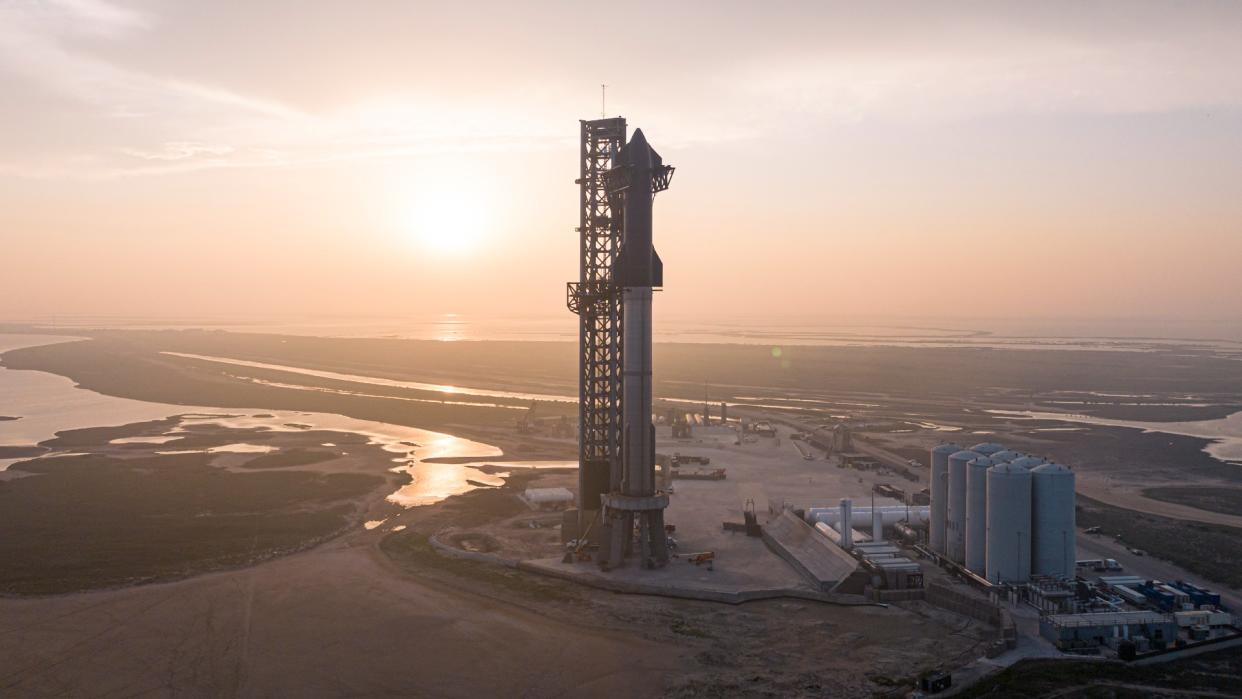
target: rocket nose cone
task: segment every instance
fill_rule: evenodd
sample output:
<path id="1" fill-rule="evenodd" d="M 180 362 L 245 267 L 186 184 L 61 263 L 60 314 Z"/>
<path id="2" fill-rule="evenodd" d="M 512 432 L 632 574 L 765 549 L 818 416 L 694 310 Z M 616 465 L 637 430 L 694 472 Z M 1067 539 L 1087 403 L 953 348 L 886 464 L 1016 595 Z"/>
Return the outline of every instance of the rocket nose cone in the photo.
<path id="1" fill-rule="evenodd" d="M 629 142 L 624 148 L 625 160 L 632 165 L 644 169 L 653 168 L 658 157 L 648 143 L 641 129 L 635 129 Z"/>

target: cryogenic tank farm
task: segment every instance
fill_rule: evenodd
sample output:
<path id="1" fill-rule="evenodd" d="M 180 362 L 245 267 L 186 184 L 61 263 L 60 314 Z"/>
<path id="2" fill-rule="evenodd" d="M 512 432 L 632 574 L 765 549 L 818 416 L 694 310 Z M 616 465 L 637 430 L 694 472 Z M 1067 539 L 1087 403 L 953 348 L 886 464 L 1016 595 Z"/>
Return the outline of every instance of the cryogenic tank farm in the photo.
<path id="1" fill-rule="evenodd" d="M 1075 510 L 1075 474 L 1069 469 L 1057 463 L 1049 463 L 1036 466 L 1032 471 L 1032 574 L 1065 577 L 1073 577 L 1075 570 L 1076 549 Z"/>
<path id="2" fill-rule="evenodd" d="M 933 552 L 994 584 L 1023 584 L 1034 576 L 1073 577 L 1076 557 L 1074 476 L 1070 469 L 1035 456 L 1014 451 L 996 443 L 983 443 L 951 452 L 955 445 L 942 444 L 932 449 L 932 482 L 929 512 L 929 542 L 937 542 L 937 523 L 942 523 L 941 548 L 931 545 Z"/>

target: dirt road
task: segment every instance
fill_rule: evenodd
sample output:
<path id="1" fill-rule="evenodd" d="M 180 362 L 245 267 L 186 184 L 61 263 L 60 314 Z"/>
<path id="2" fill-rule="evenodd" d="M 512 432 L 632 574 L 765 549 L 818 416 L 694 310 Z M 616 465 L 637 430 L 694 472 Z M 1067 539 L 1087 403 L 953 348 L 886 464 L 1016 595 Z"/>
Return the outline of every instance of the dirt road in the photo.
<path id="1" fill-rule="evenodd" d="M 1235 515 L 1211 511 L 1185 505 L 1155 499 L 1144 496 L 1141 492 L 1143 488 L 1167 484 L 1152 482 L 1118 482 L 1118 479 L 1105 475 L 1079 474 L 1076 489 L 1081 494 L 1114 506 L 1182 520 L 1193 521 L 1237 527 L 1242 527 L 1242 514 Z"/>

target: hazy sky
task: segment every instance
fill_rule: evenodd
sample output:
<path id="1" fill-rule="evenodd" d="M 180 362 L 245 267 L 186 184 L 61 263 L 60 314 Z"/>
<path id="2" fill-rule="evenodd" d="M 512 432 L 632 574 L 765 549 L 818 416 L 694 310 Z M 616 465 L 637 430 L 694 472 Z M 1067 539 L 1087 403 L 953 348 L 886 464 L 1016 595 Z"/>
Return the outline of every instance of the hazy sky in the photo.
<path id="1" fill-rule="evenodd" d="M 605 14 L 582 2 L 123 2 L 119 0 L 0 0 L 0 318 L 56 314 L 170 315 L 300 313 L 563 313 L 564 282 L 576 277 L 577 119 L 599 116 L 599 83 L 608 83 L 608 113 L 625 115 L 678 169 L 671 189 L 656 200 L 656 240 L 667 271 L 658 314 L 724 317 L 762 314 L 858 317 L 1149 317 L 1242 319 L 1242 3 L 935 3 L 631 2 Z"/>

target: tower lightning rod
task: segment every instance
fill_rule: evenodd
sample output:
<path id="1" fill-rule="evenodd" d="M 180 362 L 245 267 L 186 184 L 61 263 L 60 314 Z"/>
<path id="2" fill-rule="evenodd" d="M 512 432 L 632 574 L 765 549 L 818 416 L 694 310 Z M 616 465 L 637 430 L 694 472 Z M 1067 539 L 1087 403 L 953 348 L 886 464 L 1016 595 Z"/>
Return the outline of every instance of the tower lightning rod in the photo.
<path id="1" fill-rule="evenodd" d="M 601 118 L 606 118 L 606 84 L 601 84 Z"/>

